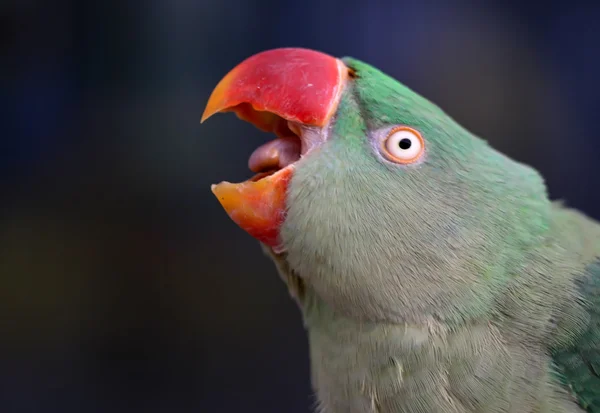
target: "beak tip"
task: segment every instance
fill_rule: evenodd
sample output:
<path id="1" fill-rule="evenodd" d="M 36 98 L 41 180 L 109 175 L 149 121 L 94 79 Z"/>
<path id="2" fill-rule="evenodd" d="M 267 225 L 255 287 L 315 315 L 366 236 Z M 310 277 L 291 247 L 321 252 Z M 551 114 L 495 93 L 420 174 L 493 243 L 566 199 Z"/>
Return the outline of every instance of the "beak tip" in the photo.
<path id="1" fill-rule="evenodd" d="M 219 111 L 218 108 L 215 111 L 215 106 L 216 106 L 212 99 L 209 99 L 209 100 L 202 114 L 200 122 L 201 124 L 203 123 L 209 118 Z"/>
<path id="2" fill-rule="evenodd" d="M 217 197 L 218 197 L 219 188 L 219 184 L 212 184 L 210 188 L 212 193 Z"/>

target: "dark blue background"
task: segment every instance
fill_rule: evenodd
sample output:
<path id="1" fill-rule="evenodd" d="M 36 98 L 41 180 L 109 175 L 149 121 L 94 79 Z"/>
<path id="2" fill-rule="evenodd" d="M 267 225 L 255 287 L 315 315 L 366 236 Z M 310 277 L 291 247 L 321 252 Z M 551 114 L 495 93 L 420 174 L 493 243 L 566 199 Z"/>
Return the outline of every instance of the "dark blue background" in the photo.
<path id="1" fill-rule="evenodd" d="M 198 121 L 212 88 L 227 71 L 253 53 L 280 46 L 310 47 L 338 56 L 350 55 L 375 65 L 441 106 L 448 114 L 510 156 L 539 168 L 546 178 L 552 195 L 600 219 L 600 135 L 597 122 L 600 114 L 600 6 L 577 1 L 513 2 L 421 2 L 241 1 L 164 0 L 104 2 L 3 0 L 0 6 L 1 88 L 0 209 L 0 412 L 308 412 L 313 400 L 310 391 L 306 341 L 298 311 L 256 243 L 229 220 L 209 190 L 210 183 L 248 178 L 247 156 L 268 137 L 230 115 L 216 116 L 201 126 Z"/>

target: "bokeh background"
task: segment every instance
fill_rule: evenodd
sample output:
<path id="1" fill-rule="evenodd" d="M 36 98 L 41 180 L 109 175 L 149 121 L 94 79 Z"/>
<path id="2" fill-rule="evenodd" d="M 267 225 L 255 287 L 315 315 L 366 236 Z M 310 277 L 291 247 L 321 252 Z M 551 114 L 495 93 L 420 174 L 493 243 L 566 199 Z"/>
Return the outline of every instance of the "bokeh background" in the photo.
<path id="1" fill-rule="evenodd" d="M 538 168 L 546 177 L 551 194 L 600 219 L 600 134 L 597 129 L 600 110 L 600 7 L 592 2 L 565 1 L 527 2 L 483 2 L 323 1 L 159 0 L 135 1 L 1 0 L 0 7 L 1 86 L 0 173 L 0 412 L 148 412 L 274 412 L 307 413 L 313 403 L 309 382 L 307 346 L 300 315 L 259 246 L 229 220 L 208 188 L 220 180 L 243 180 L 250 176 L 245 163 L 251 151 L 268 137 L 228 113 L 200 125 L 199 118 L 212 88 L 227 71 L 249 55 L 278 46 L 301 46 L 368 61 L 443 107 L 455 119 L 511 156 Z"/>

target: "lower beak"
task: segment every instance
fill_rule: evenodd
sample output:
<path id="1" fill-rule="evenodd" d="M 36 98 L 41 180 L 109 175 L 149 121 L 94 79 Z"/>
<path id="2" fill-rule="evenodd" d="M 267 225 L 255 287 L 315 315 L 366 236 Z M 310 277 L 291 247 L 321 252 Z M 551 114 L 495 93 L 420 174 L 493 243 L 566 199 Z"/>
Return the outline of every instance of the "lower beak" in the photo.
<path id="1" fill-rule="evenodd" d="M 233 221 L 259 241 L 274 248 L 280 248 L 279 229 L 285 218 L 287 188 L 292 175 L 292 168 L 288 167 L 257 181 L 249 181 L 237 183 L 222 182 L 211 187 L 212 191 Z"/>
<path id="2" fill-rule="evenodd" d="M 280 137 L 292 132 L 288 125 L 325 127 L 337 108 L 349 72 L 341 60 L 316 51 L 294 48 L 284 48 L 266 51 L 250 57 L 231 70 L 218 84 L 210 97 L 202 117 L 202 122 L 217 112 L 233 111 L 239 118 L 251 122 L 261 130 L 275 133 Z M 224 182 L 212 186 L 212 190 L 232 220 L 255 238 L 279 252 L 283 249 L 279 235 L 280 227 L 285 219 L 287 208 L 286 201 L 288 189 L 295 167 L 293 163 L 271 174 L 259 175 L 251 180 L 236 184 Z"/>

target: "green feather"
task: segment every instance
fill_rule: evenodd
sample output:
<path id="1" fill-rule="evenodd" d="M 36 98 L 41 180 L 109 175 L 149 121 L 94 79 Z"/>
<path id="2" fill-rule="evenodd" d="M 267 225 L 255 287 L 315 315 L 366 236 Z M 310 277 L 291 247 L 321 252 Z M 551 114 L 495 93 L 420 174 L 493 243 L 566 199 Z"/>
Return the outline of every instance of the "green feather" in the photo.
<path id="1" fill-rule="evenodd" d="M 554 350 L 553 358 L 556 365 L 559 379 L 563 384 L 569 387 L 583 408 L 590 412 L 600 412 L 600 272 L 600 259 L 586 269 L 585 274 L 577 279 L 580 295 L 581 304 L 589 317 L 584 331 L 576 337 L 572 345 Z"/>

